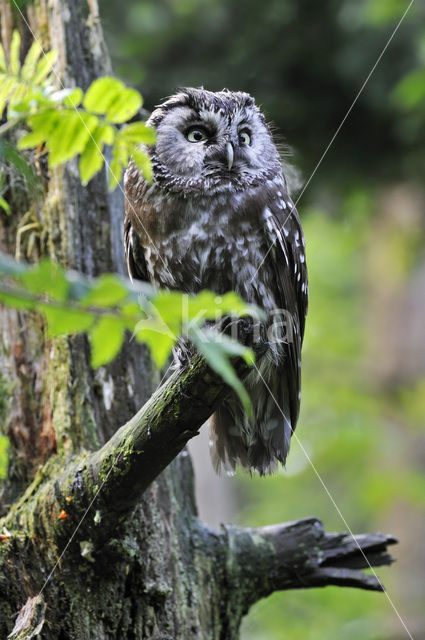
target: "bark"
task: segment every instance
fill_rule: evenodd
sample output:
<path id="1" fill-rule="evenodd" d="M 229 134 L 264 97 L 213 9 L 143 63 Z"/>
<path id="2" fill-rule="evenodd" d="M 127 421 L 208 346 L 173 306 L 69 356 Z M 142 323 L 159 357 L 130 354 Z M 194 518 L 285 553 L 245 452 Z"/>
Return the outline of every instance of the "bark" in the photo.
<path id="1" fill-rule="evenodd" d="M 191 462 L 184 447 L 228 390 L 199 356 L 152 395 L 160 379 L 143 347 L 128 340 L 116 362 L 95 372 L 89 367 L 89 351 L 85 337 L 47 339 L 42 319 L 37 314 L 0 309 L 2 344 L 0 348 L 0 414 L 11 443 L 11 465 L 3 494 L 0 545 L 0 637 L 28 638 L 37 635 L 50 640 L 131 638 L 236 640 L 241 619 L 255 601 L 277 589 L 301 588 L 334 584 L 381 590 L 379 580 L 360 571 L 366 566 L 365 555 L 373 566 L 391 562 L 385 548 L 395 540 L 375 533 L 354 539 L 343 534 L 325 534 L 321 523 L 315 519 L 256 529 L 224 527 L 219 533 L 207 527 L 197 519 Z M 85 189 L 80 185 L 74 162 L 50 172 L 47 180 L 40 164 L 44 182 L 44 198 L 36 199 L 15 185 L 11 190 L 12 215 L 0 222 L 0 248 L 13 254 L 18 236 L 20 252 L 31 260 L 48 253 L 65 265 L 91 275 L 113 271 L 124 272 L 121 244 L 123 205 L 121 193 L 107 193 L 105 174 L 96 177 Z M 110 72 L 95 0 L 39 0 L 27 9 L 26 20 L 44 46 L 59 50 L 58 74 L 67 86 L 75 84 L 86 88 L 95 77 Z M 2 37 L 10 37 L 11 15 L 2 4 Z M 15 20 L 29 44 L 29 29 L 17 14 Z M 31 242 L 25 227 L 29 218 L 33 221 Z"/>

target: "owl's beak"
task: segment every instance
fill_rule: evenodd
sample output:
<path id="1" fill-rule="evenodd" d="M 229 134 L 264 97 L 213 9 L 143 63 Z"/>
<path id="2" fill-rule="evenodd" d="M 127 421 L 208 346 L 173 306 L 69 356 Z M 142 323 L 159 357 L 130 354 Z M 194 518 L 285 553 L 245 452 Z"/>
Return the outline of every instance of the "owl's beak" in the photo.
<path id="1" fill-rule="evenodd" d="M 227 160 L 228 170 L 230 171 L 232 167 L 234 158 L 234 150 L 232 144 L 229 142 L 226 143 L 226 148 Z"/>

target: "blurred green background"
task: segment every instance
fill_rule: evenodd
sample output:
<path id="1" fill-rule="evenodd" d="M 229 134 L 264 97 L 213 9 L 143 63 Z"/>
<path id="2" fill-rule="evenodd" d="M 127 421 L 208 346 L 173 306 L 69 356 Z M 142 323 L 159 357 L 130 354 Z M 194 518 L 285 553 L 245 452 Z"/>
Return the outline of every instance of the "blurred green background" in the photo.
<path id="1" fill-rule="evenodd" d="M 286 470 L 264 480 L 240 474 L 228 482 L 214 514 L 207 511 L 215 487 L 199 478 L 201 511 L 212 522 L 225 518 L 244 524 L 261 525 L 313 515 L 322 518 L 328 530 L 345 530 L 345 525 L 307 458 L 307 454 L 353 532 L 387 530 L 401 539 L 394 551 L 398 564 L 378 571 L 393 602 L 415 640 L 425 639 L 425 476 L 425 248 L 425 4 L 416 0 L 298 205 L 306 234 L 311 296 L 303 359 L 303 400 L 301 417 L 294 441 Z M 142 90 L 148 110 L 180 86 L 203 86 L 214 91 L 225 87 L 251 92 L 290 149 L 290 161 L 299 169 L 301 182 L 305 184 L 409 3 L 405 0 L 191 0 L 101 0 L 102 18 L 116 73 Z M 321 640 L 325 639 L 400 640 L 409 637 L 385 595 L 329 587 L 323 590 L 279 593 L 255 605 L 243 624 L 243 640 Z"/>

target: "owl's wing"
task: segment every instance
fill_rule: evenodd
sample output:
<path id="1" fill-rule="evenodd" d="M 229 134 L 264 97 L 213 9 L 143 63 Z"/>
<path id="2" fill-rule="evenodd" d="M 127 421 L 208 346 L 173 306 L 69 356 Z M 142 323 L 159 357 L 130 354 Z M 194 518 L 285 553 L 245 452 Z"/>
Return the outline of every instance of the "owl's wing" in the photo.
<path id="1" fill-rule="evenodd" d="M 125 173 L 124 180 L 124 200 L 125 206 L 124 235 L 124 243 L 128 272 L 131 279 L 137 279 L 145 281 L 149 281 L 148 271 L 144 254 L 142 238 L 146 236 L 144 232 L 145 228 L 143 223 L 144 213 L 143 209 L 144 205 L 144 195 L 147 188 L 147 184 L 131 159 L 129 165 Z"/>
<path id="2" fill-rule="evenodd" d="M 149 281 L 148 272 L 142 246 L 141 247 L 140 240 L 134 234 L 130 216 L 127 213 L 124 224 L 124 242 L 126 259 L 128 271 L 131 280 L 135 279 Z"/>
<path id="3" fill-rule="evenodd" d="M 272 196 L 264 212 L 268 238 L 273 245 L 267 258 L 274 267 L 277 290 L 277 299 L 281 309 L 285 310 L 285 317 L 288 341 L 285 345 L 285 360 L 282 373 L 286 379 L 286 387 L 287 395 L 285 403 L 289 410 L 292 429 L 294 429 L 298 418 L 300 402 L 301 374 L 301 348 L 303 339 L 308 300 L 308 281 L 304 247 L 304 238 L 298 213 L 291 199 L 282 185 Z"/>

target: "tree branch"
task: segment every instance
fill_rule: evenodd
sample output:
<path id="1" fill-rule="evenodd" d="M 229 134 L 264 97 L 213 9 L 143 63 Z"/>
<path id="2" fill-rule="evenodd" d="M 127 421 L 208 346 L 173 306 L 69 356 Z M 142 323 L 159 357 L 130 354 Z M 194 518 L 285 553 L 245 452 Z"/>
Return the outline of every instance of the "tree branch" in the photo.
<path id="1" fill-rule="evenodd" d="M 384 587 L 376 575 L 365 574 L 359 569 L 393 563 L 393 559 L 387 552 L 387 546 L 398 542 L 393 536 L 380 534 L 366 534 L 354 536 L 344 533 L 340 534 L 326 533 L 320 520 L 312 517 L 298 521 L 258 528 L 225 527 L 230 558 L 231 580 L 243 586 L 240 597 L 244 599 L 247 607 L 260 598 L 264 597 L 277 590 L 297 589 L 332 585 L 353 587 L 370 590 L 383 591 Z"/>

